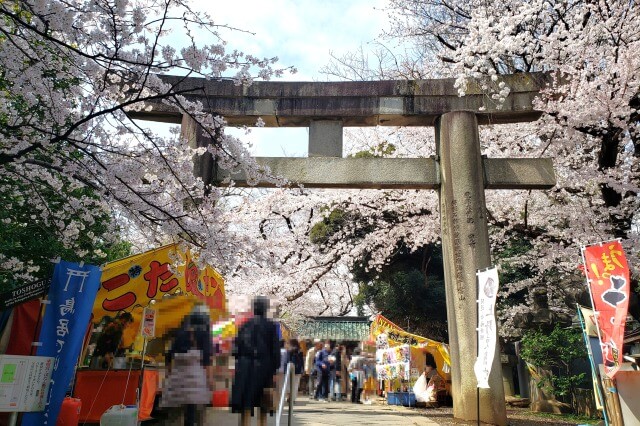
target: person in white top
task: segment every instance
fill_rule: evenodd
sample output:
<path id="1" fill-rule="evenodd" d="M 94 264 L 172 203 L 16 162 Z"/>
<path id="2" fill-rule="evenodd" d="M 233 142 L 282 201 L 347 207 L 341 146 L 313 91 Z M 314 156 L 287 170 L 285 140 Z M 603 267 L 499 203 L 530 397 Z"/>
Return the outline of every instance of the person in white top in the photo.
<path id="1" fill-rule="evenodd" d="M 318 339 L 314 339 L 314 346 L 310 347 L 306 354 L 305 363 L 305 373 L 308 377 L 309 398 L 313 398 L 315 391 L 315 357 L 317 353 L 322 347 L 322 342 Z"/>
<path id="2" fill-rule="evenodd" d="M 361 404 L 361 396 L 364 384 L 365 377 L 364 374 L 364 366 L 366 362 L 366 358 L 360 355 L 361 353 L 360 349 L 356 348 L 353 353 L 348 369 L 351 379 L 351 402 Z"/>

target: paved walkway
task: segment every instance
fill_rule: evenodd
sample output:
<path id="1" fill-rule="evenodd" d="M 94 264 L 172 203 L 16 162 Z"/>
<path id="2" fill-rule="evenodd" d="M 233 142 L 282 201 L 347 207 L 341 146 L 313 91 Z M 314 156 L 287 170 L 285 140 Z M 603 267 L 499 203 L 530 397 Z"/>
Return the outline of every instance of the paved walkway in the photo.
<path id="1" fill-rule="evenodd" d="M 364 425 L 409 426 L 438 426 L 436 422 L 427 418 L 418 411 L 403 407 L 382 405 L 358 405 L 347 402 L 332 402 L 326 403 L 310 401 L 305 397 L 300 397 L 294 406 L 293 425 L 318 426 L 340 426 L 353 424 Z M 225 426 L 237 426 L 239 422 L 239 415 L 230 413 L 228 409 L 211 409 L 207 413 L 207 424 Z M 285 408 L 280 425 L 286 426 L 288 421 Z M 276 424 L 275 417 L 268 417 L 268 425 L 271 426 Z M 252 426 L 257 424 L 257 419 L 253 418 Z"/>

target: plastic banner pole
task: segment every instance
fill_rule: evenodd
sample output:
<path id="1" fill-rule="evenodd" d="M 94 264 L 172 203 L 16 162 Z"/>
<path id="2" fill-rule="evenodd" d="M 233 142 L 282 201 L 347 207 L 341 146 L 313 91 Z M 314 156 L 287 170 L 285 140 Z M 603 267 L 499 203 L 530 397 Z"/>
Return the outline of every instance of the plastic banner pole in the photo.
<path id="1" fill-rule="evenodd" d="M 294 391 L 294 383 L 295 379 L 294 378 L 295 374 L 294 365 L 291 361 L 289 364 L 288 362 L 289 383 L 289 394 L 288 417 L 288 426 L 292 426 L 293 411 Z"/>
<path id="2" fill-rule="evenodd" d="M 280 426 L 280 421 L 284 405 L 285 395 L 286 394 L 285 390 L 287 387 L 289 383 L 289 379 L 291 364 L 287 364 L 287 370 L 284 378 L 284 382 L 282 388 L 282 390 L 278 407 L 276 421 L 276 426 Z"/>
<path id="3" fill-rule="evenodd" d="M 605 426 L 609 426 L 606 406 L 605 402 L 604 397 L 601 390 L 600 383 L 597 372 L 595 368 L 595 364 L 589 341 L 589 338 L 586 332 L 585 320 L 584 319 L 579 305 L 576 303 L 579 318 L 581 326 L 581 330 L 583 335 L 583 339 L 585 343 L 587 350 L 592 373 L 592 379 L 595 383 L 595 387 L 601 402 Z"/>
<path id="4" fill-rule="evenodd" d="M 141 392 L 142 392 L 144 376 L 144 358 L 146 353 L 147 343 L 147 337 L 143 337 L 143 348 L 141 358 L 141 367 L 140 374 L 137 391 L 137 399 L 136 404 L 138 407 L 139 410 L 140 408 Z"/>
<path id="5" fill-rule="evenodd" d="M 38 338 L 38 334 L 40 330 L 41 323 L 44 313 L 45 305 L 50 304 L 47 293 L 40 298 L 40 305 L 39 312 L 35 328 L 29 355 L 34 355 L 34 350 L 37 346 Z"/>
<path id="6" fill-rule="evenodd" d="M 480 300 L 480 279 L 478 274 L 476 274 L 476 290 L 477 312 L 477 320 L 476 325 L 477 323 L 476 334 L 476 359 L 478 359 L 479 355 L 480 325 L 480 304 L 479 306 Z M 478 385 L 476 388 L 477 416 L 477 425 L 480 426 L 480 388 Z"/>

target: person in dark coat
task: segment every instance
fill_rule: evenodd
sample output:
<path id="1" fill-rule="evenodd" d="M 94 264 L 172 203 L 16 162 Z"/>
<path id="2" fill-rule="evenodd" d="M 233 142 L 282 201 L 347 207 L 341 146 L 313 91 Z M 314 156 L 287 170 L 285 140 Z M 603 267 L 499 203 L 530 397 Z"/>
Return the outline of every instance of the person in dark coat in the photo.
<path id="1" fill-rule="evenodd" d="M 318 385 L 316 389 L 315 399 L 319 401 L 326 402 L 328 401 L 329 388 L 329 380 L 330 366 L 329 357 L 331 353 L 331 348 L 328 340 L 321 351 L 317 353 L 315 362 L 318 378 Z"/>
<path id="2" fill-rule="evenodd" d="M 235 339 L 232 353 L 236 359 L 235 375 L 231 395 L 231 408 L 234 413 L 241 412 L 241 425 L 248 425 L 255 406 L 260 408 L 259 425 L 266 425 L 266 415 L 268 411 L 273 416 L 274 403 L 273 399 L 275 374 L 280 364 L 280 348 L 276 324 L 265 316 L 269 307 L 269 301 L 266 297 L 258 296 L 253 301 L 253 317 L 241 326 Z"/>
<path id="3" fill-rule="evenodd" d="M 333 363 L 330 370 L 329 389 L 329 399 L 331 400 L 340 401 L 342 397 L 341 379 L 342 365 L 342 356 L 341 345 L 335 345 L 331 353 L 330 362 L 333 358 Z"/>
<path id="4" fill-rule="evenodd" d="M 302 352 L 299 347 L 299 343 L 297 339 L 290 339 L 289 344 L 289 348 L 290 348 L 287 352 L 286 361 L 285 365 L 289 363 L 293 363 L 294 372 L 292 388 L 293 388 L 293 395 L 290 395 L 290 391 L 288 388 L 284 390 L 285 392 L 294 404 L 298 393 L 299 385 L 301 376 L 304 371 L 304 363 L 303 356 Z"/>

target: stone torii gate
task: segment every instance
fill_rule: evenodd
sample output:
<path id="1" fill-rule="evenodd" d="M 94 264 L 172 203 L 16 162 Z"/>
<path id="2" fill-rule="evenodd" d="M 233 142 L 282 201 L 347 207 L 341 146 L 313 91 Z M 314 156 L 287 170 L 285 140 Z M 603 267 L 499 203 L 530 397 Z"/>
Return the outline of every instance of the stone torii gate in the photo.
<path id="1" fill-rule="evenodd" d="M 517 74 L 501 78 L 512 90 L 500 108 L 496 106 L 479 87 L 467 87 L 466 96 L 460 97 L 452 79 L 409 81 L 338 82 L 255 82 L 250 86 L 237 86 L 229 81 L 207 81 L 201 78 L 163 77 L 165 81 L 174 84 L 177 90 L 189 92 L 187 99 L 201 101 L 209 112 L 223 116 L 229 124 L 254 126 L 259 116 L 268 127 L 309 127 L 309 158 L 257 158 L 258 163 L 269 166 L 273 173 L 313 188 L 435 189 L 439 193 L 452 378 L 454 417 L 466 420 L 477 420 L 476 400 L 476 381 L 473 368 L 476 357 L 476 271 L 491 266 L 484 189 L 548 189 L 556 185 L 552 159 L 482 158 L 480 149 L 478 125 L 534 121 L 541 115 L 532 107 L 532 101 L 547 81 L 543 74 Z M 342 131 L 344 126 L 435 126 L 436 158 L 342 158 Z M 480 421 L 499 425 L 507 425 L 499 352 L 497 347 L 487 389 L 480 389 Z M 157 121 L 182 123 L 182 132 L 194 146 L 205 146 L 211 142 L 190 118 L 162 104 L 157 104 L 149 111 L 132 113 L 131 117 Z M 218 169 L 210 157 L 196 164 L 195 171 L 207 183 L 219 182 L 230 175 Z M 247 185 L 242 174 L 231 175 L 238 186 Z"/>

